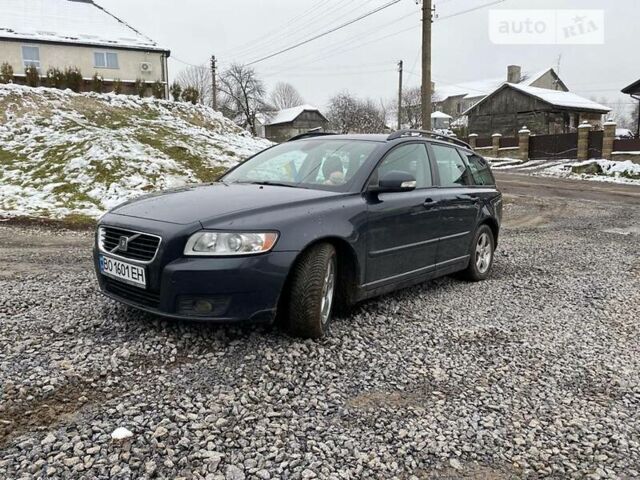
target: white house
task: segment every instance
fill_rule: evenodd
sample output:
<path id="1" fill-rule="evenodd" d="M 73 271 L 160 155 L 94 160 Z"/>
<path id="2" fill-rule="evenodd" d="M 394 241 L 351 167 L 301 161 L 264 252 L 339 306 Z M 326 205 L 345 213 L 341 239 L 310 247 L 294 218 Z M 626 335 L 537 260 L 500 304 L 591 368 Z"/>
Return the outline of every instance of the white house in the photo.
<path id="1" fill-rule="evenodd" d="M 119 18 L 110 13 L 92 0 L 0 0 L 0 64 L 9 63 L 13 68 L 16 83 L 24 78 L 25 67 L 33 66 L 44 76 L 49 68 L 57 68 L 63 70 L 68 67 L 77 67 L 81 72 L 87 86 L 94 74 L 102 76 L 107 88 L 116 80 L 121 80 L 123 87 L 123 93 L 132 92 L 136 79 L 151 83 L 159 81 L 163 83 L 168 97 L 168 69 L 167 62 L 170 52 Z"/>

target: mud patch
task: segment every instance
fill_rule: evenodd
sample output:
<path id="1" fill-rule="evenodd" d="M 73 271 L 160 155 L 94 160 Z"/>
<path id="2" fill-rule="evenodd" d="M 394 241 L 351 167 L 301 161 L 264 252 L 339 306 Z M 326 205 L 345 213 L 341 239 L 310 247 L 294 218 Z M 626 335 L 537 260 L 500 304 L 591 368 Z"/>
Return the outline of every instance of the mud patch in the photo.
<path id="1" fill-rule="evenodd" d="M 116 394 L 112 392 L 106 395 L 90 384 L 83 382 L 73 384 L 68 384 L 53 392 L 52 395 L 12 405 L 7 405 L 3 402 L 0 406 L 0 448 L 5 447 L 13 439 L 27 432 L 63 423 L 77 414 L 85 405 L 95 402 L 100 397 L 102 401 L 110 398 Z"/>

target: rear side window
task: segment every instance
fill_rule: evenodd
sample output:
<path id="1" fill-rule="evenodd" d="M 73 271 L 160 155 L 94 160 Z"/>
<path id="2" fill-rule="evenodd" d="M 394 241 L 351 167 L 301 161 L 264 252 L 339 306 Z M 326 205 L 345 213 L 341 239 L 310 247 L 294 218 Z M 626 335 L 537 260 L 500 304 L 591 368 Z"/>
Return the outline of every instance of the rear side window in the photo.
<path id="1" fill-rule="evenodd" d="M 432 186 L 432 180 L 427 151 L 424 144 L 418 143 L 399 146 L 389 152 L 377 169 L 377 175 L 373 181 L 377 182 L 379 178 L 392 171 L 398 171 L 407 173 L 413 176 L 416 180 L 416 188 L 426 188 Z"/>
<path id="2" fill-rule="evenodd" d="M 487 161 L 483 158 L 472 153 L 460 152 L 467 157 L 470 170 L 475 184 L 478 185 L 495 185 L 495 181 Z"/>
<path id="3" fill-rule="evenodd" d="M 432 147 L 440 179 L 441 186 L 448 187 L 452 187 L 469 185 L 473 185 L 471 174 L 465 163 L 455 148 L 437 144 L 431 144 Z"/>

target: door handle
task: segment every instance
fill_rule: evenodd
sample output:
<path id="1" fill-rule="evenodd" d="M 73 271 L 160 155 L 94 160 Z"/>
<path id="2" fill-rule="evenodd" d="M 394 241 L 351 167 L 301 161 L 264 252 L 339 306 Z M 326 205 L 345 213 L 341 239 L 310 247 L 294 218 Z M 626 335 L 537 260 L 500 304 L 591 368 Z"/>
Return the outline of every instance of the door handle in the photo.
<path id="1" fill-rule="evenodd" d="M 469 201 L 470 199 L 475 205 L 475 203 L 479 203 L 480 199 L 478 196 L 474 195 L 458 195 L 455 197 L 459 200 Z"/>
<path id="2" fill-rule="evenodd" d="M 432 198 L 428 198 L 423 202 L 423 206 L 426 208 L 431 208 L 438 204 L 438 201 L 432 199 Z"/>

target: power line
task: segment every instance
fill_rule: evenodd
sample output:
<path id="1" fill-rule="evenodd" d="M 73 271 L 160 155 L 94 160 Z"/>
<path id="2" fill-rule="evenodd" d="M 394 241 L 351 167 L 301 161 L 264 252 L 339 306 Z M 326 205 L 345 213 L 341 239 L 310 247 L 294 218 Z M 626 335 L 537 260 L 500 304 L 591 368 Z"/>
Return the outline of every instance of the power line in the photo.
<path id="1" fill-rule="evenodd" d="M 320 34 L 314 36 L 306 40 L 297 43 L 291 46 L 248 63 L 247 66 L 250 66 L 294 49 L 320 38 L 346 27 L 383 10 L 401 1 L 402 0 L 393 0 L 369 12 Z"/>
<path id="2" fill-rule="evenodd" d="M 262 43 L 267 45 L 269 50 L 271 50 L 285 47 L 289 44 L 300 41 L 304 38 L 322 31 L 328 28 L 338 20 L 347 16 L 356 11 L 368 3 L 370 3 L 374 0 L 364 0 L 354 8 L 344 11 L 353 5 L 348 2 L 344 2 L 330 6 L 324 10 L 310 22 L 305 22 L 289 31 L 284 31 L 274 37 Z M 246 50 L 238 55 L 240 57 L 251 55 L 255 58 L 255 45 L 252 49 Z M 259 52 L 258 55 L 263 55 L 263 52 Z"/>
<path id="3" fill-rule="evenodd" d="M 450 14 L 445 16 L 437 17 L 436 20 L 443 20 L 456 17 L 461 15 L 479 10 L 484 8 L 502 3 L 503 3 L 507 0 L 495 0 L 495 1 L 480 5 L 464 10 Z"/>
<path id="4" fill-rule="evenodd" d="M 312 13 L 327 4 L 329 0 L 322 0 L 310 8 L 297 15 L 295 15 L 286 22 L 277 28 L 269 31 L 266 33 L 256 38 L 237 47 L 237 51 L 236 55 L 239 56 L 254 48 L 256 43 L 268 37 L 273 34 L 277 34 L 274 39 L 291 32 L 286 32 L 286 28 L 290 26 L 299 20 Z M 223 52 L 228 56 L 229 52 Z"/>
<path id="5" fill-rule="evenodd" d="M 345 41 L 337 42 L 324 49 L 320 54 L 300 63 L 284 64 L 284 67 L 270 73 L 266 76 L 272 76 L 295 69 L 298 67 L 316 63 L 328 58 L 363 47 L 370 44 L 375 43 L 400 34 L 419 28 L 419 25 L 415 25 L 408 28 L 405 28 L 368 41 L 352 43 L 345 48 Z M 415 16 L 414 11 L 408 15 L 404 15 L 391 22 L 388 22 L 382 29 L 400 21 L 409 16 Z M 361 40 L 380 32 L 377 30 L 373 30 L 358 37 Z M 389 60 L 386 64 L 393 62 L 393 60 Z M 354 65 L 352 68 L 359 67 Z M 339 67 L 335 67 L 337 70 Z"/>

